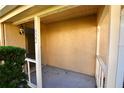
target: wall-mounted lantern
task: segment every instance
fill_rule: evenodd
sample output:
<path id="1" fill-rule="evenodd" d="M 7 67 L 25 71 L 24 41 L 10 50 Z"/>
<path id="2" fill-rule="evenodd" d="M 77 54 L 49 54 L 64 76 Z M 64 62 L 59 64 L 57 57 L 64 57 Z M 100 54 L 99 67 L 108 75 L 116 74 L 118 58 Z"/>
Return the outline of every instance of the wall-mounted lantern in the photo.
<path id="1" fill-rule="evenodd" d="M 20 35 L 24 35 L 24 29 L 23 25 L 20 25 L 19 28 L 19 33 Z"/>

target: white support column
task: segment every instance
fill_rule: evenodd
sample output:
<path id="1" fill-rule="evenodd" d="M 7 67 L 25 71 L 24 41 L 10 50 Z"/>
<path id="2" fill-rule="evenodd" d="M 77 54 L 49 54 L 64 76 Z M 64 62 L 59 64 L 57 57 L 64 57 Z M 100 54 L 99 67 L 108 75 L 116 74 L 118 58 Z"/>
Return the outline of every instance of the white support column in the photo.
<path id="1" fill-rule="evenodd" d="M 116 87 L 119 88 L 123 88 L 124 78 L 124 15 L 121 15 L 121 19 L 120 30 L 120 34 L 119 45 L 119 49 L 118 62 L 117 74 L 116 83 Z"/>
<path id="2" fill-rule="evenodd" d="M 117 73 L 116 75 L 118 63 L 118 50 L 119 46 L 118 48 L 119 40 L 119 34 L 120 30 L 119 32 L 120 24 L 120 14 L 121 6 L 119 5 L 113 5 L 111 6 L 110 7 L 110 26 L 109 41 L 109 48 L 108 63 L 108 69 L 107 78 L 106 87 L 109 88 L 115 88 L 116 86 L 116 79 Z"/>
<path id="3" fill-rule="evenodd" d="M 3 30 L 3 25 L 4 24 L 0 23 L 0 46 L 3 46 L 4 45 L 4 41 Z"/>
<path id="4" fill-rule="evenodd" d="M 41 60 L 41 37 L 40 24 L 40 17 L 36 16 L 34 17 L 34 21 L 35 35 L 35 52 L 36 66 L 36 72 L 37 86 L 38 88 L 42 88 L 42 73 Z"/>

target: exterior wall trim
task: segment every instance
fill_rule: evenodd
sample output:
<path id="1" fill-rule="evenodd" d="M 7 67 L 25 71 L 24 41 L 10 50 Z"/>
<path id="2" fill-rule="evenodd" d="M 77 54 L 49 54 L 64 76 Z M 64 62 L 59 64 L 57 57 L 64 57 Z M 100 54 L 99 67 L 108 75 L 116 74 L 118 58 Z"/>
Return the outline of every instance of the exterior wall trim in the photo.
<path id="1" fill-rule="evenodd" d="M 29 16 L 17 21 L 13 22 L 14 25 L 18 25 L 29 21 L 33 20 L 34 16 L 40 16 L 38 17 L 42 18 L 49 15 L 57 13 L 63 11 L 76 7 L 78 6 L 71 6 L 73 5 L 69 6 L 65 5 L 66 6 L 55 6 L 51 8 L 49 8 L 45 10 L 35 14 Z"/>
<path id="2" fill-rule="evenodd" d="M 20 7 L 16 9 L 12 12 L 11 12 L 3 17 L 3 18 L 0 19 L 0 23 L 1 23 L 14 16 L 30 8 L 34 6 L 35 5 L 27 5 Z"/>

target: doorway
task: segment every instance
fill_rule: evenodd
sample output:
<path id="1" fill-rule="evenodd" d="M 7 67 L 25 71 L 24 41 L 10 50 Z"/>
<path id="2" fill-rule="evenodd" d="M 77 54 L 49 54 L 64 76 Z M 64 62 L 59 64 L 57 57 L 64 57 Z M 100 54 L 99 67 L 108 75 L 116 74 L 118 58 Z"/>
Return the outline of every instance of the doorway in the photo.
<path id="1" fill-rule="evenodd" d="M 26 55 L 27 67 L 26 65 L 27 69 L 28 79 L 28 84 L 33 87 L 36 87 L 37 86 L 36 73 L 33 72 L 36 72 L 36 68 L 35 53 L 35 38 L 34 29 L 32 28 L 26 27 L 26 25 L 24 31 L 25 29 L 25 40 L 26 44 L 25 42 L 26 46 L 25 45 L 26 49 Z"/>

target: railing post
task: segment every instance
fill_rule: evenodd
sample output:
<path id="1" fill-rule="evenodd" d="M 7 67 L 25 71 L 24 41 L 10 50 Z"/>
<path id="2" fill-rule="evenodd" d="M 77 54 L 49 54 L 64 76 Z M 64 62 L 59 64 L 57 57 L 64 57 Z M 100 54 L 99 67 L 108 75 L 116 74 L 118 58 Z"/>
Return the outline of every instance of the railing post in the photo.
<path id="1" fill-rule="evenodd" d="M 37 86 L 38 88 L 42 88 L 42 72 L 41 59 L 41 38 L 40 25 L 40 17 L 36 16 L 34 17 L 34 21 L 35 35 L 35 52 L 36 66 L 36 72 Z"/>
<path id="2" fill-rule="evenodd" d="M 30 65 L 29 61 L 27 61 L 28 69 L 28 79 L 31 84 L 31 80 L 30 71 Z"/>
<path id="3" fill-rule="evenodd" d="M 101 71 L 101 88 L 103 88 L 103 83 L 104 75 L 103 71 Z"/>
<path id="4" fill-rule="evenodd" d="M 97 26 L 97 44 L 96 55 L 99 55 L 99 51 L 100 41 L 100 26 Z"/>
<path id="5" fill-rule="evenodd" d="M 100 40 L 100 28 L 101 27 L 97 26 L 97 39 L 96 52 L 96 70 L 95 75 L 96 79 L 97 87 L 99 87 L 99 73 L 100 75 L 99 71 L 100 65 L 98 61 L 97 57 L 99 54 L 99 48 L 100 44 L 99 46 Z"/>

